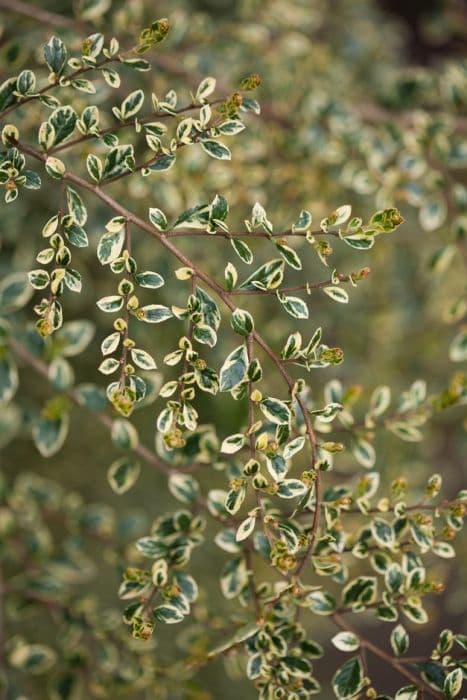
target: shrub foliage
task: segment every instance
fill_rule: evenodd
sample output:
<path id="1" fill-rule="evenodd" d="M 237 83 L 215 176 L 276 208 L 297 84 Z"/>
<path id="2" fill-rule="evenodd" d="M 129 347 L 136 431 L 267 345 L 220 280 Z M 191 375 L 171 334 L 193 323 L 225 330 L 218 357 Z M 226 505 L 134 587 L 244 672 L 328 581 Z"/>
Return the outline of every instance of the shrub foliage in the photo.
<path id="1" fill-rule="evenodd" d="M 7 205 L 19 208 L 38 190 L 46 195 L 47 218 L 36 221 L 35 262 L 29 269 L 7 273 L 1 284 L 0 384 L 5 442 L 16 433 L 21 417 L 15 398 L 21 373 L 30 370 L 49 381 L 51 396 L 28 426 L 40 455 L 53 457 L 66 442 L 75 405 L 103 425 L 120 454 L 107 468 L 108 487 L 122 498 L 153 467 L 167 483 L 167 507 L 143 533 L 136 519 L 117 517 L 109 507 L 87 503 L 65 487 L 28 471 L 1 483 L 2 594 L 7 625 L 2 641 L 5 697 L 19 698 L 47 684 L 47 697 L 202 698 L 202 689 L 194 681 L 200 668 L 221 657 L 240 666 L 261 698 L 297 700 L 321 694 L 320 660 L 325 653 L 333 658 L 332 690 L 337 698 L 388 698 L 371 664 L 376 657 L 394 670 L 396 700 L 460 697 L 466 669 L 467 636 L 441 627 L 432 649 L 411 658 L 409 651 L 418 626 L 428 622 L 426 599 L 445 590 L 429 561 L 455 557 L 453 542 L 462 527 L 467 491 L 443 491 L 441 473 L 430 475 L 422 493 L 413 494 L 410 473 L 395 479 L 381 492 L 375 443 L 382 432 L 394 441 L 420 442 L 433 415 L 465 401 L 465 382 L 458 372 L 438 394 L 429 393 L 423 380 L 411 381 L 400 396 L 385 383 L 365 388 L 332 377 L 333 368 L 343 363 L 345 348 L 333 346 L 329 329 L 313 324 L 313 305 L 324 306 L 329 317 L 361 287 L 371 295 L 371 270 L 357 259 L 377 246 L 391 247 L 405 221 L 396 206 L 376 206 L 368 217 L 341 203 L 317 222 L 309 210 L 291 211 L 287 221 L 277 221 L 256 201 L 241 226 L 233 225 L 228 198 L 222 192 L 175 215 L 166 212 L 156 193 L 168 170 L 190 168 L 190 153 L 204 153 L 206 169 L 215 161 L 229 161 L 246 129 L 262 111 L 255 95 L 261 79 L 252 73 L 228 91 L 218 89 L 215 76 L 204 76 L 186 99 L 171 88 L 162 96 L 139 84 L 169 30 L 169 21 L 161 18 L 142 30 L 129 49 L 97 31 L 84 38 L 78 52 L 54 34 L 43 47 L 40 70 L 23 69 L 0 85 L 2 136 L 0 179 Z M 74 359 L 93 348 L 94 323 L 67 311 L 77 293 L 94 294 L 96 285 L 104 294 L 95 295 L 100 353 L 92 358 L 106 385 L 75 380 Z M 119 574 L 120 615 L 89 595 L 86 585 L 97 569 L 101 547 Z M 206 581 L 216 574 L 223 598 L 234 603 L 218 630 L 210 628 Z M 57 643 L 37 640 L 28 625 L 18 633 L 15 620 L 46 614 L 58 629 Z M 424 200 L 419 217 L 427 231 L 437 227 L 449 213 L 437 192 Z M 194 575 L 192 558 L 201 560 L 210 541 L 223 551 L 224 564 L 218 573 L 209 565 Z M 153 412 L 155 427 L 154 449 L 140 438 L 137 416 Z M 230 431 L 203 417 L 206 404 L 229 416 Z M 175 650 L 165 649 L 166 625 L 184 623 Z M 333 255 L 347 248 L 356 262 L 348 272 L 334 266 Z M 459 330 L 450 347 L 453 361 L 465 357 L 465 331 Z M 334 630 L 325 646 L 312 638 L 323 616 Z M 89 246 L 97 256 L 99 285 L 92 281 L 84 249 Z M 380 645 L 361 628 L 364 615 L 378 623 Z M 421 157 L 399 164 L 409 180 L 422 167 Z M 440 249 L 433 266 L 446 265 L 458 240 Z M 139 179 L 150 182 L 142 200 L 129 183 Z M 453 182 L 457 206 L 466 208 L 465 190 Z M 151 239 L 153 255 L 139 254 L 141 238 Z M 315 376 L 326 375 L 323 394 L 314 388 Z M 466 215 L 452 214 L 457 237 Z"/>

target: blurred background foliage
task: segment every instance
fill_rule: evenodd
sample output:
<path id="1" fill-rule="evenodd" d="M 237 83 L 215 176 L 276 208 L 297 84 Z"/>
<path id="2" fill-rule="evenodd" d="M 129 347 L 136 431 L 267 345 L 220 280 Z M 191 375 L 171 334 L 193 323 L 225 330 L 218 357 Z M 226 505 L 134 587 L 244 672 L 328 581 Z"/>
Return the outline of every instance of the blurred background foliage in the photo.
<path id="1" fill-rule="evenodd" d="M 210 160 L 197 149 L 185 149 L 174 168 L 160 177 L 129 177 L 109 188 L 114 196 L 145 217 L 148 206 L 160 207 L 171 217 L 222 192 L 231 204 L 231 220 L 241 226 L 255 201 L 262 202 L 277 230 L 289 228 L 302 208 L 312 211 L 315 223 L 339 205 L 349 202 L 364 219 L 377 208 L 398 205 L 406 221 L 390 238 L 366 253 L 338 249 L 333 266 L 346 273 L 368 264 L 372 274 L 353 291 L 348 308 L 319 297 L 311 299 L 310 333 L 322 324 L 327 344 L 345 349 L 345 363 L 312 375 L 312 392 L 320 402 L 324 384 L 332 378 L 363 387 L 362 413 L 376 384 L 389 384 L 397 395 L 420 377 L 427 379 L 429 393 L 438 393 L 450 384 L 466 351 L 453 353 L 453 342 L 462 331 L 466 309 L 467 209 L 467 8 L 463 0 L 379 0 L 129 0 L 79 0 L 34 4 L 30 15 L 21 3 L 0 1 L 0 79 L 41 64 L 41 47 L 54 31 L 76 48 L 92 27 L 127 44 L 156 17 L 168 16 L 172 28 L 166 42 L 149 56 L 155 68 L 149 73 L 128 73 L 116 101 L 140 86 L 161 96 L 174 87 L 187 102 L 203 76 L 216 76 L 219 96 L 229 96 L 245 75 L 258 72 L 263 82 L 256 96 L 262 107 L 261 116 L 247 115 L 248 129 L 235 141 L 231 164 Z M 90 563 L 71 581 L 99 599 L 102 606 L 117 609 L 118 566 L 127 541 L 146 531 L 149 522 L 168 506 L 165 479 L 147 467 L 132 492 L 121 498 L 110 492 L 106 477 L 108 465 L 118 454 L 100 425 L 84 410 L 73 409 L 70 432 L 63 450 L 49 460 L 39 456 L 30 439 L 30 423 L 52 392 L 46 380 L 25 367 L 17 399 L 2 416 L 2 472 L 10 485 L 24 471 L 55 480 L 68 495 L 63 510 L 76 512 L 85 534 L 64 536 L 60 525 L 42 522 L 41 531 L 58 553 L 78 541 Z M 442 473 L 447 497 L 455 493 L 465 481 L 465 419 L 459 406 L 432 418 L 422 443 L 404 443 L 388 435 L 377 439 L 378 463 L 384 483 L 406 474 L 415 493 L 434 471 Z M 34 266 L 41 226 L 59 204 L 56 186 L 21 197 L 15 204 L 1 207 L 1 274 Z M 102 324 L 94 300 L 107 293 L 112 280 L 95 259 L 96 242 L 109 213 L 89 200 L 91 248 L 80 255 L 80 268 L 86 280 L 82 294 L 67 298 L 66 320 L 87 318 Z M 448 592 L 430 604 L 431 622 L 419 631 L 419 646 L 427 649 L 436 629 L 455 623 L 459 630 L 465 609 L 466 558 L 435 562 L 437 578 L 449 579 Z M 224 556 L 214 545 L 194 560 L 194 571 L 218 614 L 206 620 L 203 599 L 197 612 L 199 625 L 209 625 L 214 640 L 235 608 L 220 597 L 217 580 Z M 227 658 L 202 671 L 188 698 L 255 698 L 251 684 L 226 680 L 224 665 L 233 679 L 239 674 L 234 662 Z M 236 431 L 243 407 L 227 399 L 203 400 L 200 411 L 204 424 L 216 421 L 220 436 Z M 11 610 L 12 633 L 51 643 L 60 654 L 61 638 L 55 639 L 46 613 L 33 617 Z M 225 263 L 224 241 L 196 240 L 181 243 L 188 255 L 215 276 Z M 257 327 L 278 347 L 288 330 L 275 320 L 275 303 L 252 301 Z M 103 383 L 97 371 L 98 348 L 105 331 L 99 330 L 87 350 L 73 362 L 76 381 Z M 135 235 L 135 256 L 170 279 L 174 266 L 154 242 Z M 174 348 L 176 330 L 159 330 L 139 330 L 146 348 L 157 347 L 160 355 Z M 157 404 L 134 418 L 144 442 L 152 444 Z M 40 700 L 51 692 L 18 676 L 17 694 Z M 302 272 L 302 281 L 323 279 L 323 268 L 308 255 L 309 267 Z M 23 111 L 23 130 L 38 124 L 37 105 Z M 20 329 L 33 320 L 31 305 L 13 319 Z M 96 545 L 92 509 L 105 522 Z M 355 466 L 351 457 L 340 457 L 341 471 L 350 475 Z M 180 697 L 164 681 L 158 691 L 161 697 Z M 224 485 L 212 472 L 203 482 L 212 488 Z M 122 546 L 105 545 L 117 530 L 122 536 Z M 313 632 L 317 639 L 326 638 L 327 626 Z M 212 364 L 217 367 L 222 359 L 215 349 Z M 96 640 L 96 663 L 104 665 Z M 97 100 L 109 98 L 110 88 L 97 95 Z M 60 13 L 61 22 L 46 12 Z"/>

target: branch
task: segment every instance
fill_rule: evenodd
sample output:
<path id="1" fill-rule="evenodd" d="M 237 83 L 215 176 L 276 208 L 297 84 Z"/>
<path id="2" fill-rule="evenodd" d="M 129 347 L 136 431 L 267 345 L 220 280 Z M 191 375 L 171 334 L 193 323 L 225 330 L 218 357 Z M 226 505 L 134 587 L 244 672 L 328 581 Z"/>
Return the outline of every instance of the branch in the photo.
<path id="1" fill-rule="evenodd" d="M 57 79 L 52 84 L 48 84 L 32 96 L 26 97 L 19 102 L 16 102 L 4 110 L 0 114 L 0 118 L 3 119 L 10 113 L 30 102 L 33 100 L 37 100 L 40 96 L 48 92 L 54 88 L 60 85 L 59 80 Z M 103 59 L 100 63 L 93 66 L 87 66 L 80 68 L 66 76 L 66 79 L 70 81 L 81 75 L 100 68 L 105 65 L 114 62 L 118 59 L 112 57 Z M 1 4 L 3 0 L 0 0 L 0 7 Z"/>
<path id="2" fill-rule="evenodd" d="M 277 292 L 283 293 L 287 293 L 299 291 L 306 291 L 309 289 L 320 289 L 336 283 L 332 278 L 324 281 L 314 283 L 309 282 L 299 285 L 288 287 L 280 287 L 276 289 L 264 289 L 266 290 L 259 289 L 249 290 L 235 289 L 230 291 L 230 295 L 254 295 L 258 294 L 269 295 L 276 295 Z M 358 271 L 347 274 L 342 273 L 338 275 L 339 282 L 348 282 L 352 280 L 354 276 L 356 276 L 362 271 Z M 368 275 L 369 268 L 364 268 L 364 269 Z"/>
<path id="3" fill-rule="evenodd" d="M 209 236 L 212 238 L 218 238 L 222 237 L 227 239 L 238 238 L 257 238 L 266 239 L 292 237 L 306 237 L 307 235 L 316 236 L 329 236 L 339 237 L 339 231 L 329 231 L 317 230 L 308 232 L 306 231 L 296 231 L 288 230 L 271 234 L 261 231 L 255 231 L 251 232 L 247 231 L 227 232 L 218 230 L 213 234 L 203 230 L 191 229 L 178 229 L 180 230 L 164 231 L 165 236 L 171 238 L 177 237 L 198 236 Z"/>
<path id="4" fill-rule="evenodd" d="M 65 29 L 75 30 L 78 28 L 88 31 L 89 27 L 79 19 L 72 19 L 59 14 L 48 11 L 20 0 L 0 0 L 0 8 L 7 10 L 44 24 L 49 25 L 54 29 L 59 27 Z"/>
<path id="5" fill-rule="evenodd" d="M 155 239 L 185 266 L 191 268 L 199 279 L 203 281 L 224 303 L 232 313 L 237 308 L 230 298 L 230 293 L 223 289 L 218 283 L 191 261 L 188 257 L 160 232 L 149 223 L 127 209 L 100 188 L 79 176 L 66 172 L 63 176 L 64 180 L 71 182 L 79 187 L 92 193 L 99 199 L 109 206 L 112 210 L 126 218 L 128 222 L 132 223 Z M 257 331 L 253 330 L 251 335 L 256 343 L 265 353 L 277 368 L 288 388 L 289 393 L 293 395 L 295 383 L 286 368 L 285 364 L 277 355 Z M 317 461 L 317 439 L 304 400 L 300 395 L 296 393 L 295 398 L 302 413 L 311 450 L 311 468 L 314 468 Z M 311 554 L 314 541 L 319 526 L 320 516 L 320 471 L 316 470 L 315 489 L 316 505 L 312 523 L 311 542 L 307 554 L 307 558 Z M 17 148 L 22 152 L 42 162 L 47 161 L 47 156 L 28 145 L 16 143 Z M 303 560 L 300 569 L 304 566 Z"/>
<path id="6" fill-rule="evenodd" d="M 59 145 L 49 150 L 48 153 L 53 154 L 66 150 L 89 140 L 97 138 L 102 138 L 104 135 L 116 133 L 122 129 L 128 127 L 135 127 L 135 119 L 132 118 L 113 126 L 100 130 L 98 134 L 87 134 Z M 171 112 L 157 111 L 138 119 L 138 123 L 143 125 L 149 123 L 155 119 L 168 119 L 195 109 L 199 109 L 201 105 L 194 103 L 190 103 Z M 222 102 L 227 98 L 218 98 L 205 104 L 214 105 Z M 110 178 L 105 184 L 112 181 Z"/>
<path id="7" fill-rule="evenodd" d="M 380 658 L 397 671 L 401 675 L 418 687 L 421 691 L 426 693 L 430 697 L 442 700 L 444 696 L 436 691 L 422 679 L 418 677 L 404 667 L 399 660 L 391 656 L 368 639 L 362 637 L 360 633 L 356 631 L 336 613 L 330 616 L 337 626 L 356 635 L 359 640 L 361 646 Z"/>

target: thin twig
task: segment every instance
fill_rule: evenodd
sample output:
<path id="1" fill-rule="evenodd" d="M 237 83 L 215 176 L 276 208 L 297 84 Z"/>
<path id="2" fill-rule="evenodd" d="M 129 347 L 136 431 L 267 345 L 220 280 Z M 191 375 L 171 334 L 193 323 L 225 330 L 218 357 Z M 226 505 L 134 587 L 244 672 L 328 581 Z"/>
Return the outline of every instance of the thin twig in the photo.
<path id="1" fill-rule="evenodd" d="M 380 658 L 393 668 L 400 674 L 420 689 L 424 689 L 428 696 L 437 699 L 442 699 L 444 696 L 438 693 L 433 689 L 422 679 L 411 672 L 402 665 L 399 660 L 391 656 L 372 642 L 364 637 L 345 621 L 336 612 L 330 617 L 341 629 L 348 631 L 356 635 L 359 640 L 361 646 Z"/>

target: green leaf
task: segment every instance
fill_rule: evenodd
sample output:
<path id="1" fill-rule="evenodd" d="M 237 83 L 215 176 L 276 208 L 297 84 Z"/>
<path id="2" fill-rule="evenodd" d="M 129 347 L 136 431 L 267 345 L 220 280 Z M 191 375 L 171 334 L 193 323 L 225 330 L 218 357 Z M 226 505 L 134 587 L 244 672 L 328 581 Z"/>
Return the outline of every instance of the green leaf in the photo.
<path id="1" fill-rule="evenodd" d="M 61 354 L 66 357 L 72 357 L 81 354 L 88 346 L 94 336 L 95 328 L 92 322 L 85 320 L 75 320 L 77 321 L 66 322 L 56 334 L 56 338 L 60 348 Z"/>
<path id="2" fill-rule="evenodd" d="M 57 357 L 49 364 L 48 371 L 48 378 L 52 386 L 58 391 L 66 391 L 72 387 L 74 380 L 74 375 L 73 370 L 69 362 L 64 357 Z"/>
<path id="3" fill-rule="evenodd" d="M 110 263 L 120 256 L 125 240 L 125 230 L 123 227 L 118 231 L 108 231 L 102 235 L 99 241 L 97 249 L 97 256 L 101 264 L 105 265 Z"/>
<path id="4" fill-rule="evenodd" d="M 212 348 L 216 345 L 217 341 L 217 335 L 215 331 L 209 326 L 205 324 L 199 324 L 193 328 L 193 339 L 201 344 L 205 344 Z"/>
<path id="5" fill-rule="evenodd" d="M 418 624 L 425 624 L 428 620 L 428 616 L 425 610 L 420 606 L 416 605 L 412 605 L 408 603 L 404 603 L 400 605 L 402 611 L 409 620 Z"/>
<path id="6" fill-rule="evenodd" d="M 260 402 L 259 406 L 264 416 L 272 422 L 279 425 L 284 424 L 288 425 L 291 420 L 291 412 L 288 406 L 281 400 L 271 397 L 267 397 Z"/>
<path id="7" fill-rule="evenodd" d="M 398 690 L 394 697 L 394 700 L 418 700 L 419 696 L 419 690 L 418 686 L 414 685 L 409 685 L 402 688 Z"/>
<path id="8" fill-rule="evenodd" d="M 370 401 L 370 411 L 371 415 L 376 417 L 382 415 L 386 411 L 390 404 L 391 398 L 391 389 L 387 386 L 378 386 L 373 392 Z"/>
<path id="9" fill-rule="evenodd" d="M 240 308 L 236 308 L 233 312 L 231 318 L 231 325 L 234 331 L 240 335 L 245 336 L 249 335 L 253 331 L 254 327 L 254 323 L 253 318 L 249 312 Z"/>
<path id="10" fill-rule="evenodd" d="M 280 302 L 289 315 L 295 318 L 300 319 L 309 319 L 309 310 L 307 304 L 301 298 L 292 296 L 288 296 L 278 293 L 277 295 Z"/>
<path id="11" fill-rule="evenodd" d="M 112 88 L 116 88 L 120 87 L 121 81 L 120 75 L 115 70 L 108 68 L 102 68 L 102 74 L 106 83 Z"/>
<path id="12" fill-rule="evenodd" d="M 284 656 L 281 660 L 281 666 L 292 676 L 298 678 L 306 678 L 311 675 L 312 670 L 312 666 L 310 662 L 305 658 L 296 656 Z"/>
<path id="13" fill-rule="evenodd" d="M 332 686 L 336 697 L 340 700 L 344 700 L 354 698 L 363 689 L 364 683 L 364 671 L 359 657 L 354 657 L 341 666 L 334 675 L 332 681 Z"/>
<path id="14" fill-rule="evenodd" d="M 256 202 L 253 207 L 252 212 L 251 224 L 253 228 L 260 228 L 269 234 L 272 234 L 273 230 L 273 224 L 268 220 L 266 212 L 263 206 L 258 202 Z"/>
<path id="15" fill-rule="evenodd" d="M 134 148 L 131 144 L 112 147 L 105 156 L 102 177 L 104 179 L 117 177 L 133 170 L 135 166 Z"/>
<path id="16" fill-rule="evenodd" d="M 107 358 L 102 361 L 99 366 L 98 369 L 102 374 L 107 375 L 113 374 L 115 372 L 120 368 L 120 361 L 115 358 Z"/>
<path id="17" fill-rule="evenodd" d="M 340 287 L 330 286 L 323 288 L 323 291 L 332 299 L 337 302 L 342 303 L 348 303 L 349 299 L 349 295 L 345 290 Z"/>
<path id="18" fill-rule="evenodd" d="M 377 583 L 377 577 L 361 576 L 347 583 L 342 592 L 342 601 L 344 606 L 352 606 L 358 604 L 368 604 L 373 603 L 376 597 Z"/>
<path id="19" fill-rule="evenodd" d="M 200 491 L 198 482 L 189 474 L 178 473 L 174 473 L 169 476 L 168 486 L 171 493 L 175 498 L 183 503 L 191 504 L 197 500 Z"/>
<path id="20" fill-rule="evenodd" d="M 203 289 L 199 287 L 196 287 L 195 294 L 200 303 L 203 322 L 214 330 L 217 331 L 220 325 L 221 320 L 221 316 L 219 308 L 217 304 L 211 296 Z"/>
<path id="21" fill-rule="evenodd" d="M 286 446 L 283 451 L 283 459 L 287 460 L 291 459 L 295 454 L 302 450 L 305 444 L 306 440 L 304 436 L 300 436 L 289 442 Z"/>
<path id="22" fill-rule="evenodd" d="M 144 370 L 155 370 L 157 367 L 156 363 L 151 355 L 144 350 L 136 348 L 132 348 L 130 352 L 131 352 L 131 358 L 134 364 L 140 368 Z"/>
<path id="23" fill-rule="evenodd" d="M 9 402 L 15 394 L 18 386 L 18 373 L 16 365 L 8 355 L 4 354 L 4 350 L 0 349 L 0 405 Z"/>
<path id="24" fill-rule="evenodd" d="M 246 443 L 246 439 L 243 433 L 236 433 L 225 438 L 221 445 L 220 452 L 227 454 L 232 454 L 240 450 Z"/>
<path id="25" fill-rule="evenodd" d="M 96 88 L 94 84 L 90 80 L 82 78 L 79 78 L 71 80 L 71 86 L 76 89 L 84 93 L 89 94 L 96 94 Z"/>
<path id="26" fill-rule="evenodd" d="M 300 258 L 296 252 L 289 246 L 283 243 L 276 242 L 276 247 L 284 259 L 287 264 L 291 267 L 296 270 L 302 270 L 302 263 Z"/>
<path id="27" fill-rule="evenodd" d="M 107 405 L 107 398 L 104 390 L 94 384 L 87 383 L 89 384 L 82 384 L 76 387 L 75 391 L 79 404 L 91 411 L 101 411 L 105 409 Z"/>
<path id="28" fill-rule="evenodd" d="M 170 169 L 174 165 L 176 158 L 176 156 L 172 154 L 167 154 L 163 153 L 163 154 L 156 156 L 156 160 L 149 166 L 149 170 L 157 172 L 166 171 Z"/>
<path id="29" fill-rule="evenodd" d="M 228 512 L 233 515 L 239 510 L 245 498 L 246 492 L 245 486 L 241 486 L 240 488 L 236 489 L 231 489 L 227 494 L 225 502 L 225 507 Z"/>
<path id="30" fill-rule="evenodd" d="M 449 357 L 451 361 L 456 362 L 463 362 L 467 360 L 467 330 L 461 330 L 454 338 L 451 343 L 449 350 Z"/>
<path id="31" fill-rule="evenodd" d="M 431 232 L 441 227 L 445 221 L 447 216 L 447 207 L 444 199 L 439 196 L 435 196 L 426 201 L 420 209 L 419 216 L 420 224 L 425 231 Z"/>
<path id="32" fill-rule="evenodd" d="M 131 117 L 135 116 L 142 106 L 144 101 L 144 94 L 143 90 L 139 89 L 129 94 L 122 103 L 120 111 L 122 119 L 128 119 Z"/>
<path id="33" fill-rule="evenodd" d="M 236 554 L 241 551 L 240 547 L 237 543 L 235 537 L 236 533 L 234 529 L 227 529 L 219 531 L 216 536 L 214 541 L 218 547 L 227 552 Z"/>
<path id="34" fill-rule="evenodd" d="M 32 433 L 35 445 L 43 457 L 49 457 L 57 453 L 62 446 L 68 434 L 69 422 L 68 413 L 63 413 L 59 416 L 50 418 L 45 415 L 40 416 L 33 424 Z"/>
<path id="35" fill-rule="evenodd" d="M 182 593 L 189 602 L 192 603 L 196 601 L 199 593 L 197 584 L 194 578 L 185 572 L 179 571 L 174 572 L 174 579 L 177 585 L 180 589 Z"/>
<path id="36" fill-rule="evenodd" d="M 240 384 L 244 380 L 248 366 L 248 358 L 247 351 L 244 345 L 241 345 L 234 350 L 228 355 L 221 368 L 219 376 L 220 386 L 220 391 L 230 391 Z"/>
<path id="37" fill-rule="evenodd" d="M 67 58 L 67 51 L 65 46 L 61 39 L 56 36 L 52 36 L 44 47 L 44 57 L 50 71 L 58 75 L 61 73 L 66 64 Z"/>
<path id="38" fill-rule="evenodd" d="M 377 212 L 371 217 L 370 222 L 371 227 L 376 229 L 379 232 L 391 232 L 404 222 L 404 220 L 397 208 L 387 208 Z"/>
<path id="39" fill-rule="evenodd" d="M 202 101 L 215 91 L 216 83 L 216 79 L 213 77 L 205 77 L 201 82 L 198 87 L 196 92 L 195 97 L 197 101 Z"/>
<path id="40" fill-rule="evenodd" d="M 232 246 L 234 250 L 240 259 L 246 264 L 251 264 L 253 260 L 253 254 L 251 250 L 247 244 L 239 238 L 232 237 L 230 240 Z"/>
<path id="41" fill-rule="evenodd" d="M 297 221 L 293 224 L 292 229 L 293 233 L 294 232 L 308 231 L 312 223 L 312 216 L 310 212 L 306 210 L 302 210 L 299 215 Z"/>
<path id="42" fill-rule="evenodd" d="M 168 226 L 168 222 L 166 217 L 164 213 L 160 209 L 156 208 L 149 208 L 149 218 L 151 222 L 158 230 L 162 231 L 166 230 Z"/>
<path id="43" fill-rule="evenodd" d="M 239 133 L 245 129 L 245 125 L 241 121 L 237 120 L 227 120 L 221 124 L 217 127 L 217 131 L 223 135 L 235 135 Z"/>
<path id="44" fill-rule="evenodd" d="M 283 498 L 287 499 L 302 496 L 309 490 L 309 487 L 301 481 L 297 479 L 285 479 L 277 484 L 278 488 L 277 489 L 276 494 L 279 498 Z"/>
<path id="45" fill-rule="evenodd" d="M 153 537 L 150 536 L 139 538 L 136 543 L 136 548 L 146 557 L 153 559 L 163 559 L 167 554 L 167 546 L 156 536 Z"/>
<path id="46" fill-rule="evenodd" d="M 135 274 L 134 277 L 135 280 L 138 285 L 144 288 L 157 289 L 163 286 L 165 282 L 163 278 L 159 273 L 150 271 L 144 271 Z"/>
<path id="47" fill-rule="evenodd" d="M 318 615 L 330 615 L 336 610 L 336 601 L 333 595 L 325 591 L 313 591 L 306 596 L 306 600 L 312 612 Z"/>
<path id="48" fill-rule="evenodd" d="M 23 170 L 21 175 L 24 180 L 23 186 L 27 189 L 31 189 L 36 190 L 41 188 L 41 179 L 39 175 L 35 172 L 30 170 Z M 53 159 L 59 163 L 58 159 Z"/>
<path id="49" fill-rule="evenodd" d="M 129 457 L 124 457 L 113 462 L 108 471 L 107 477 L 112 490 L 119 495 L 120 495 L 130 490 L 138 478 L 140 471 L 140 466 L 138 462 Z"/>
<path id="50" fill-rule="evenodd" d="M 265 263 L 248 277 L 239 288 L 243 290 L 270 289 L 277 288 L 281 283 L 283 278 L 284 262 L 281 258 L 277 258 Z"/>
<path id="51" fill-rule="evenodd" d="M 0 111 L 2 111 L 16 102 L 18 98 L 14 94 L 16 91 L 17 79 L 15 76 L 4 81 L 0 86 Z"/>
<path id="52" fill-rule="evenodd" d="M 99 309 L 105 312 L 110 313 L 114 313 L 118 311 L 122 308 L 123 304 L 123 297 L 116 295 L 111 295 L 102 298 L 96 302 Z"/>
<path id="53" fill-rule="evenodd" d="M 248 538 L 252 533 L 255 527 L 256 521 L 256 517 L 252 516 L 248 516 L 246 519 L 241 522 L 237 529 L 236 534 L 236 541 L 239 542 L 244 540 Z"/>
<path id="54" fill-rule="evenodd" d="M 352 446 L 352 453 L 358 462 L 364 467 L 370 470 L 374 465 L 376 461 L 376 454 L 374 449 L 372 445 L 368 441 L 361 438 L 358 438 L 353 441 Z"/>
<path id="55" fill-rule="evenodd" d="M 447 674 L 444 683 L 444 692 L 447 698 L 453 698 L 457 696 L 460 692 L 462 688 L 463 682 L 463 673 L 461 668 L 457 668 Z"/>
<path id="56" fill-rule="evenodd" d="M 377 543 L 383 547 L 391 547 L 394 545 L 396 537 L 395 535 L 394 528 L 386 521 L 380 518 L 374 518 L 371 523 L 371 528 L 372 534 Z"/>
<path id="57" fill-rule="evenodd" d="M 112 423 L 111 434 L 113 443 L 118 447 L 122 449 L 133 449 L 137 447 L 139 441 L 137 429 L 127 420 L 123 419 L 117 419 Z"/>
<path id="58" fill-rule="evenodd" d="M 211 139 L 198 141 L 202 148 L 208 155 L 214 158 L 222 160 L 231 160 L 231 153 L 229 148 L 222 143 Z"/>
<path id="59" fill-rule="evenodd" d="M 407 423 L 397 421 L 395 422 L 388 422 L 387 425 L 388 429 L 401 439 L 407 442 L 418 442 L 423 439 L 423 435 L 418 428 Z"/>
<path id="60" fill-rule="evenodd" d="M 378 619 L 390 622 L 396 621 L 398 618 L 398 613 L 396 608 L 392 606 L 388 605 L 381 605 L 376 608 L 376 616 Z"/>
<path id="61" fill-rule="evenodd" d="M 66 171 L 65 164 L 60 160 L 50 155 L 45 162 L 45 167 L 46 171 L 49 175 L 55 179 L 61 180 Z"/>
<path id="62" fill-rule="evenodd" d="M 8 657 L 8 660 L 12 667 L 26 673 L 37 675 L 47 672 L 55 665 L 57 658 L 55 651 L 51 647 L 41 644 L 26 644 L 22 643 L 12 649 Z"/>
<path id="63" fill-rule="evenodd" d="M 184 615 L 176 606 L 169 604 L 164 604 L 156 607 L 153 612 L 156 619 L 160 622 L 167 624 L 176 624 L 184 620 Z"/>
<path id="64" fill-rule="evenodd" d="M 334 636 L 331 641 L 334 646 L 341 651 L 346 652 L 351 652 L 356 650 L 359 648 L 360 644 L 358 637 L 354 633 L 347 631 L 341 631 Z"/>
<path id="65" fill-rule="evenodd" d="M 109 335 L 102 341 L 101 346 L 101 351 L 104 356 L 111 354 L 118 348 L 122 336 L 121 336 L 120 332 L 116 331 Z"/>
<path id="66" fill-rule="evenodd" d="M 173 317 L 172 311 L 166 306 L 153 304 L 142 307 L 138 310 L 138 319 L 145 322 L 150 323 L 159 323 L 167 320 Z"/>
<path id="67" fill-rule="evenodd" d="M 87 235 L 83 228 L 72 222 L 71 224 L 66 226 L 64 229 L 65 236 L 69 242 L 73 245 L 77 247 L 87 247 L 89 244 Z"/>
<path id="68" fill-rule="evenodd" d="M 219 384 L 216 372 L 212 369 L 208 367 L 201 369 L 195 367 L 195 380 L 198 386 L 201 390 L 212 394 L 216 394 L 219 390 Z"/>
<path id="69" fill-rule="evenodd" d="M 407 632 L 403 626 L 400 624 L 393 628 L 391 633 L 390 640 L 391 646 L 395 655 L 400 656 L 406 653 L 409 647 L 409 636 Z"/>
<path id="70" fill-rule="evenodd" d="M 348 245 L 353 248 L 359 250 L 367 250 L 371 249 L 374 245 L 375 241 L 374 237 L 369 235 L 365 233 L 359 233 L 343 237 L 343 241 Z"/>
<path id="71" fill-rule="evenodd" d="M 57 145 L 65 141 L 74 131 L 77 119 L 77 115 L 74 109 L 69 106 L 61 106 L 54 110 L 50 116 L 48 122 L 53 128 L 55 133 L 53 145 Z"/>
<path id="72" fill-rule="evenodd" d="M 28 303 L 32 296 L 34 291 L 29 282 L 28 275 L 23 272 L 18 272 L 6 275 L 0 283 L 0 313 L 5 314 L 17 311 Z"/>
<path id="73" fill-rule="evenodd" d="M 73 219 L 75 223 L 79 226 L 84 226 L 86 222 L 87 218 L 87 211 L 85 206 L 79 194 L 73 189 L 67 186 L 66 189 L 66 196 L 68 208 L 69 212 Z"/>
<path id="74" fill-rule="evenodd" d="M 431 549 L 433 553 L 441 558 L 449 559 L 455 557 L 456 555 L 454 547 L 450 543 L 438 541 L 433 543 Z"/>
<path id="75" fill-rule="evenodd" d="M 221 574 L 221 589 L 225 598 L 232 599 L 236 597 L 248 583 L 248 572 L 244 558 L 235 558 L 228 561 L 224 567 Z"/>

